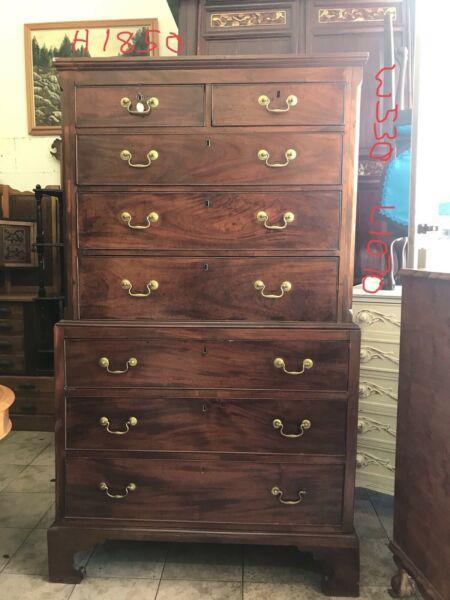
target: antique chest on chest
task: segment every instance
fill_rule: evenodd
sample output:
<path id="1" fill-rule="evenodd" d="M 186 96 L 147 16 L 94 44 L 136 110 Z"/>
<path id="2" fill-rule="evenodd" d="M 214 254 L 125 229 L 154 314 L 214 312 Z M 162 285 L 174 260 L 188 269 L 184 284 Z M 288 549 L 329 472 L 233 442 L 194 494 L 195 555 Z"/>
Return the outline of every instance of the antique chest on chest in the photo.
<path id="1" fill-rule="evenodd" d="M 328 595 L 358 595 L 359 552 L 353 522 L 359 355 L 359 328 L 351 322 L 351 306 L 358 99 L 365 55 L 149 59 L 57 60 L 63 94 L 64 180 L 67 208 L 68 318 L 56 326 L 57 436 L 57 517 L 48 534 L 51 581 L 79 581 L 82 575 L 72 564 L 73 553 L 106 539 L 183 540 L 296 546 L 315 555 L 323 565 L 323 589 Z"/>

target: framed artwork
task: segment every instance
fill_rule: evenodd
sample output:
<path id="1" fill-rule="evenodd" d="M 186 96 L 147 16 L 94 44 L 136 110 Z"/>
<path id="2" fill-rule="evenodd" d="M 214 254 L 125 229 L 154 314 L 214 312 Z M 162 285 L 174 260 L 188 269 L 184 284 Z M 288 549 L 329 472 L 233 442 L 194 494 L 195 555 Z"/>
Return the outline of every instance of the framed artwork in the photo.
<path id="1" fill-rule="evenodd" d="M 33 250 L 33 245 L 36 241 L 36 223 L 24 221 L 0 220 L 0 264 L 4 267 L 20 267 L 27 268 L 37 266 L 37 254 Z"/>
<path id="2" fill-rule="evenodd" d="M 58 135 L 61 131 L 60 89 L 53 62 L 53 57 L 71 57 L 154 56 L 158 56 L 158 43 L 159 39 L 158 20 L 153 18 L 143 19 L 69 22 L 24 24 L 25 58 L 28 119 L 28 127 L 30 135 Z"/>

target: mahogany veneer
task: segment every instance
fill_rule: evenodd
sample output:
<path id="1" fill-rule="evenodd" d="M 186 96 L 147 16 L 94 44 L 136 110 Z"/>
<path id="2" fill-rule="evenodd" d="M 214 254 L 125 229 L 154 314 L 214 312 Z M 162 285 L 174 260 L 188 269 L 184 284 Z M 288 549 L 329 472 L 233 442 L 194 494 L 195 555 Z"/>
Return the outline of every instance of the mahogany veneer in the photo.
<path id="1" fill-rule="evenodd" d="M 57 516 L 48 533 L 50 580 L 72 582 L 82 579 L 72 562 L 74 552 L 106 539 L 179 540 L 292 545 L 314 554 L 322 562 L 324 593 L 337 596 L 358 596 L 359 552 L 353 522 L 359 335 L 350 315 L 352 281 L 356 131 L 362 55 L 323 57 L 128 59 L 57 59 L 63 94 L 64 163 L 69 294 L 68 319 L 56 326 L 57 404 Z"/>

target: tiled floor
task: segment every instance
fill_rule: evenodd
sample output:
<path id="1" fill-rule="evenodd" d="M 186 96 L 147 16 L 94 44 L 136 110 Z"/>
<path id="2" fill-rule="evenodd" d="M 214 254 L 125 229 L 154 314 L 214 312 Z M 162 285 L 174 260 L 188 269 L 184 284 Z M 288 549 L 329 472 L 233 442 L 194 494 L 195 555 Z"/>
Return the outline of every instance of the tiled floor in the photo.
<path id="1" fill-rule="evenodd" d="M 19 600 L 183 600 L 312 600 L 325 598 L 319 591 L 319 576 L 310 560 L 293 549 L 192 544 L 124 542 L 112 541 L 100 546 L 90 555 L 79 555 L 78 559 L 86 564 L 87 576 L 80 585 L 50 584 L 47 580 L 46 529 L 53 519 L 53 434 L 38 432 L 14 432 L 0 443 L 0 599 Z M 386 545 L 392 529 L 392 498 L 358 489 L 355 524 L 361 539 L 361 600 L 381 600 L 389 598 L 387 591 L 394 568 L 391 556 Z"/>

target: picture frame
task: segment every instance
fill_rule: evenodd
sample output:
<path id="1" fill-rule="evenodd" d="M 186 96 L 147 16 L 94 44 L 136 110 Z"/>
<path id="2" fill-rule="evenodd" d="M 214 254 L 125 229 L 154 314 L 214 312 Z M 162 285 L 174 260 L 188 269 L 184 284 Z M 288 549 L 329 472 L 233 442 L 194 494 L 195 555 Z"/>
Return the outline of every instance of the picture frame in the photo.
<path id="1" fill-rule="evenodd" d="M 57 135 L 61 133 L 60 89 L 55 69 L 52 64 L 53 57 L 58 56 L 70 57 L 89 56 L 93 57 L 122 56 L 159 56 L 159 31 L 157 18 L 144 18 L 140 19 L 81 21 L 24 24 L 25 65 L 28 127 L 29 135 Z"/>
<path id="2" fill-rule="evenodd" d="M 36 243 L 36 234 L 37 228 L 35 222 L 25 221 L 17 221 L 6 219 L 0 219 L 0 265 L 6 268 L 31 268 L 37 266 L 37 255 L 32 246 Z"/>

